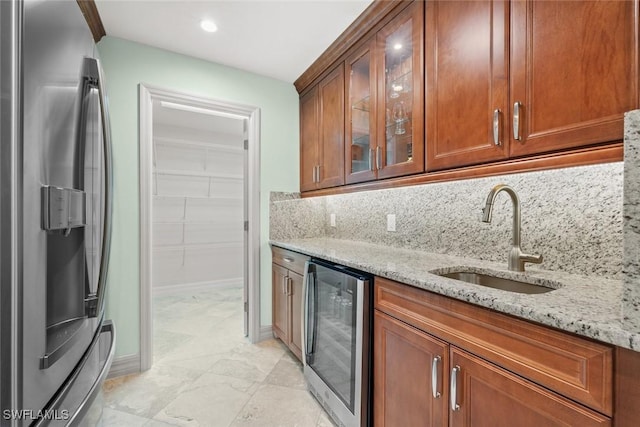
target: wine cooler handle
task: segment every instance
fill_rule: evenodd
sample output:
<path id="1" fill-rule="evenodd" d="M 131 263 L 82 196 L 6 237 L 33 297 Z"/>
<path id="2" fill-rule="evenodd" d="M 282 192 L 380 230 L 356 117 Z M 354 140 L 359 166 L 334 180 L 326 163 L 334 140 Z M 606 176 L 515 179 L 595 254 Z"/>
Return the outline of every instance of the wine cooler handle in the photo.
<path id="1" fill-rule="evenodd" d="M 315 302 L 315 288 L 316 284 L 315 275 L 315 266 L 307 262 L 305 281 L 306 289 L 305 296 L 305 353 L 306 359 L 312 358 L 314 352 L 316 320 L 317 313 L 316 312 L 317 308 Z"/>

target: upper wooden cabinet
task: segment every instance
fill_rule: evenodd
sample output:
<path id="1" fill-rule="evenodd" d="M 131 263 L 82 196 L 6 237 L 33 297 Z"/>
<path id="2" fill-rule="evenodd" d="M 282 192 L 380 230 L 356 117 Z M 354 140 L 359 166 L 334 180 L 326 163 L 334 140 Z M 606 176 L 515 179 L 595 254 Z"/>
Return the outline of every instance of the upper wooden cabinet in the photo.
<path id="1" fill-rule="evenodd" d="M 375 179 L 377 175 L 375 165 L 375 150 L 377 145 L 376 132 L 376 89 L 377 85 L 374 59 L 375 45 L 375 38 L 368 41 L 364 46 L 354 52 L 345 62 L 345 68 L 347 77 L 346 84 L 346 98 L 348 103 L 346 110 L 346 127 L 345 162 L 346 183 L 351 183 L 367 181 Z"/>
<path id="2" fill-rule="evenodd" d="M 509 115 L 512 132 L 511 156 L 518 156 L 623 139 L 623 112 L 638 108 L 638 5 L 636 1 L 530 1 L 512 1 L 511 60 L 511 98 Z"/>
<path id="3" fill-rule="evenodd" d="M 427 81 L 426 88 L 427 170 L 437 170 L 620 140 L 623 135 L 623 113 L 638 107 L 638 92 L 636 2 L 583 1 L 579 2 L 553 1 L 435 1 L 426 3 L 426 47 Z"/>
<path id="4" fill-rule="evenodd" d="M 344 69 L 342 63 L 314 87 L 300 98 L 300 127 L 301 147 L 300 161 L 301 191 L 306 191 L 336 186 L 344 184 L 344 79 Z"/>
<path id="5" fill-rule="evenodd" d="M 352 183 L 424 172 L 423 99 L 424 65 L 423 60 L 423 2 L 414 2 L 383 27 L 365 43 L 351 54 L 345 62 L 348 78 L 346 83 L 347 115 L 347 142 L 345 152 L 346 183 Z"/>
<path id="6" fill-rule="evenodd" d="M 508 34 L 509 8 L 506 1 L 433 1 L 426 4 L 426 110 L 427 170 L 435 170 L 464 165 L 504 159 L 509 155 L 508 127 L 505 118 L 508 111 Z"/>
<path id="7" fill-rule="evenodd" d="M 301 191 L 311 196 L 365 189 L 385 188 L 429 182 L 622 160 L 623 113 L 640 107 L 639 0 L 619 1 L 507 0 L 447 1 L 376 0 L 294 84 L 301 94 Z M 357 184 L 344 188 L 330 188 L 346 184 Z"/>

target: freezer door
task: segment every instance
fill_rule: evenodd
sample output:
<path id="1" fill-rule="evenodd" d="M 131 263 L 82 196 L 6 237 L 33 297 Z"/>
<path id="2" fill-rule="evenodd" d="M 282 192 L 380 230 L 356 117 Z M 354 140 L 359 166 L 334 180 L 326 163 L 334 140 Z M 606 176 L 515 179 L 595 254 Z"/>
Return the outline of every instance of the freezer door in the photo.
<path id="1" fill-rule="evenodd" d="M 54 399 L 50 406 L 43 411 L 47 415 L 36 422 L 33 427 L 95 426 L 99 424 L 102 414 L 103 399 L 102 390 L 102 385 L 109 371 L 114 357 L 116 333 L 115 327 L 111 321 L 107 320 L 102 325 L 101 329 L 92 342 L 90 348 Z"/>

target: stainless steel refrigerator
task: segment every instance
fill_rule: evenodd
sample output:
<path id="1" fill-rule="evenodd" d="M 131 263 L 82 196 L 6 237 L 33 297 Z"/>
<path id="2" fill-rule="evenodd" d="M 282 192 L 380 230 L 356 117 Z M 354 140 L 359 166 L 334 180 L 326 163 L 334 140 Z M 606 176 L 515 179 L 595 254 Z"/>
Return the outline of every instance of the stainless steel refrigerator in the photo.
<path id="1" fill-rule="evenodd" d="M 0 0 L 0 376 L 0 426 L 20 426 L 97 425 L 101 411 L 100 390 L 113 358 L 115 331 L 112 322 L 103 320 L 111 224 L 111 155 L 108 112 L 101 70 L 92 36 L 76 1 Z"/>

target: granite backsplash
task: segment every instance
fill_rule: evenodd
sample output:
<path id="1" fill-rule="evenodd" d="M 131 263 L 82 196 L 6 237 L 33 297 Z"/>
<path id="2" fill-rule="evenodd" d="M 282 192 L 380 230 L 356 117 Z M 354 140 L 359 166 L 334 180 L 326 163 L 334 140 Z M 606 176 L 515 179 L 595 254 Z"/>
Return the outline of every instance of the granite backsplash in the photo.
<path id="1" fill-rule="evenodd" d="M 524 252 L 544 255 L 543 263 L 529 268 L 622 279 L 623 255 L 622 211 L 623 201 L 623 162 L 506 175 L 329 196 L 300 199 L 294 194 L 273 193 L 270 220 L 270 239 L 275 240 L 315 237 L 324 237 L 368 242 L 398 247 L 506 263 L 512 235 L 512 208 L 510 198 L 505 194 L 498 195 L 491 224 L 481 222 L 480 218 L 487 194 L 494 185 L 502 183 L 512 186 L 519 195 L 522 215 L 522 248 Z M 396 214 L 396 232 L 387 231 L 387 214 Z M 336 215 L 336 227 L 330 226 L 330 214 Z"/>
<path id="2" fill-rule="evenodd" d="M 624 279 L 623 308 L 625 327 L 631 330 L 640 331 L 640 110 L 635 110 L 625 114 L 624 172 L 624 206 L 623 210 L 624 220 L 623 224 L 624 236 Z"/>

